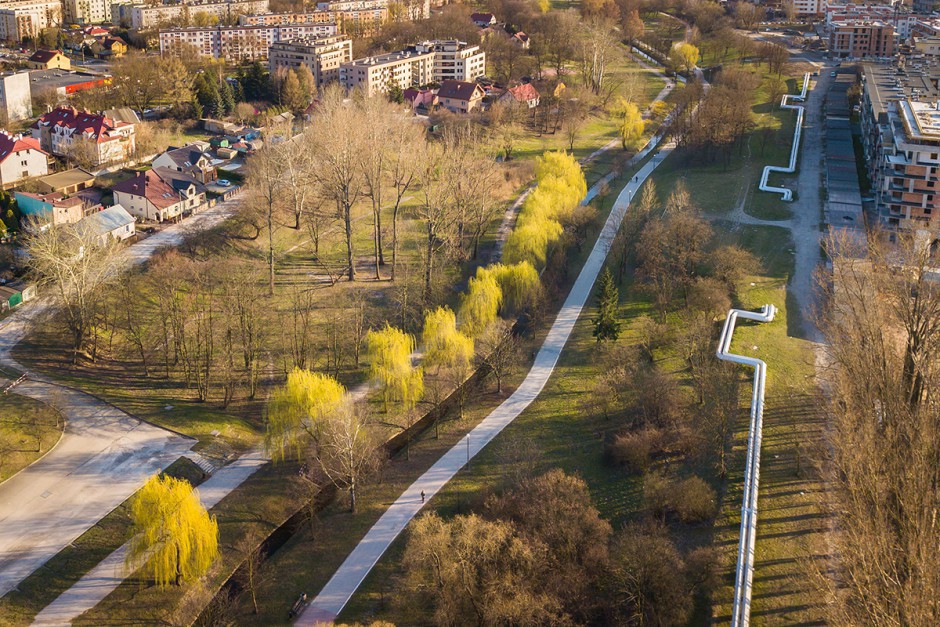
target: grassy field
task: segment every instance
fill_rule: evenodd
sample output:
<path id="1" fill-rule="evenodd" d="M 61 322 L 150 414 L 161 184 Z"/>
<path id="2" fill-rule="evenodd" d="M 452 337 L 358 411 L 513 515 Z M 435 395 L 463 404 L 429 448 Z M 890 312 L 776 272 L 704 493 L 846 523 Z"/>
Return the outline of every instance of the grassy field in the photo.
<path id="1" fill-rule="evenodd" d="M 0 599 L 0 623 L 7 625 L 29 625 L 40 611 L 76 582 L 87 572 L 128 540 L 131 525 L 130 506 L 134 496 L 132 496 L 29 576 L 12 591 Z M 180 458 L 164 471 L 165 475 L 187 480 L 197 486 L 204 478 L 204 474 L 196 465 L 184 458 Z"/>
<path id="2" fill-rule="evenodd" d="M 53 408 L 41 402 L 13 393 L 0 396 L 0 483 L 41 457 L 57 443 L 62 434 L 64 423 Z"/>

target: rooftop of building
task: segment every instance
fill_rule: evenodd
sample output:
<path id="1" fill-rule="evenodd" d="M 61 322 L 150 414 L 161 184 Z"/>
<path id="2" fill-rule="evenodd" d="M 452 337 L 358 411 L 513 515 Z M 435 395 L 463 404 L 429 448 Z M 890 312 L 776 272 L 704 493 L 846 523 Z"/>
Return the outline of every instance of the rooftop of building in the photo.
<path id="1" fill-rule="evenodd" d="M 46 89 L 56 89 L 103 80 L 110 78 L 106 75 L 83 71 L 56 69 L 51 69 L 49 70 L 34 70 L 29 72 L 29 78 L 33 93 Z"/>
<path id="2" fill-rule="evenodd" d="M 937 85 L 940 80 L 940 63 L 930 59 L 913 57 L 900 67 L 896 64 L 866 63 L 862 65 L 863 79 L 876 116 L 886 113 L 889 102 L 909 99 L 915 101 L 925 101 L 929 102 L 940 99 L 940 90 Z"/>
<path id="3" fill-rule="evenodd" d="M 272 43 L 272 47 L 296 46 L 313 47 L 328 45 L 343 42 L 348 42 L 351 44 L 352 40 L 349 36 L 342 34 L 332 35 L 310 36 L 294 38 L 287 41 L 280 41 Z"/>
<path id="4" fill-rule="evenodd" d="M 94 181 L 95 175 L 81 168 L 75 168 L 41 177 L 39 181 L 54 189 L 66 188 L 83 183 L 89 183 Z"/>

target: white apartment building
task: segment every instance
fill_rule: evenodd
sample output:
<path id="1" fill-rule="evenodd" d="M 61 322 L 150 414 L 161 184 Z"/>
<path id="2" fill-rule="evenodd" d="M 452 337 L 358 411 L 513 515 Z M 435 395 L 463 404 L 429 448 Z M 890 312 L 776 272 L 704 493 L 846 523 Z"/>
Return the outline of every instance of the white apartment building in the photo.
<path id="1" fill-rule="evenodd" d="M 12 121 L 16 121 L 28 118 L 32 116 L 31 93 L 31 88 L 29 76 L 29 71 L 0 75 L 0 114 L 4 119 L 4 124 Z"/>
<path id="2" fill-rule="evenodd" d="M 797 16 L 807 16 L 818 15 L 824 13 L 827 5 L 827 0 L 794 0 L 794 6 Z"/>
<path id="3" fill-rule="evenodd" d="M 135 29 L 146 29 L 168 24 L 178 24 L 192 19 L 197 14 L 202 13 L 223 20 L 233 20 L 236 16 L 244 14 L 261 14 L 269 12 L 269 0 L 233 0 L 225 2 L 215 2 L 163 5 L 150 6 L 144 5 L 136 5 L 129 10 L 131 27 Z"/>
<path id="4" fill-rule="evenodd" d="M 390 85 L 396 85 L 403 89 L 451 80 L 470 82 L 485 74 L 485 53 L 477 46 L 454 40 L 437 40 L 423 42 L 402 51 L 360 59 L 345 63 L 340 67 L 340 82 L 347 89 L 361 88 L 370 96 L 380 93 L 387 93 Z"/>
<path id="5" fill-rule="evenodd" d="M 286 42 L 276 42 L 269 48 L 269 66 L 272 73 L 279 67 L 286 67 L 293 70 L 305 64 L 311 70 L 318 88 L 330 82 L 339 81 L 339 70 L 341 65 L 352 60 L 352 41 L 348 36 L 338 35 L 334 36 L 294 40 Z"/>
<path id="6" fill-rule="evenodd" d="M 67 23 L 86 24 L 97 24 L 111 21 L 111 0 L 62 0 L 62 14 L 63 18 Z"/>
<path id="7" fill-rule="evenodd" d="M 338 26 L 332 23 L 321 24 L 293 24 L 269 26 L 224 26 L 184 28 L 161 30 L 159 34 L 161 54 L 195 54 L 225 59 L 229 61 L 259 60 L 267 58 L 270 47 L 276 42 L 305 38 L 315 38 L 336 35 Z"/>
<path id="8" fill-rule="evenodd" d="M 61 26 L 62 6 L 58 0 L 24 0 L 20 1 L 4 2 L 0 6 L 0 41 L 19 41 L 26 37 L 36 37 L 46 28 Z"/>
<path id="9" fill-rule="evenodd" d="M 325 1 L 316 3 L 319 11 L 346 12 L 364 12 L 382 9 L 389 10 L 389 0 L 336 0 L 334 1 Z M 403 10 L 405 16 L 410 20 L 425 19 L 430 18 L 430 0 L 403 0 L 397 3 Z"/>

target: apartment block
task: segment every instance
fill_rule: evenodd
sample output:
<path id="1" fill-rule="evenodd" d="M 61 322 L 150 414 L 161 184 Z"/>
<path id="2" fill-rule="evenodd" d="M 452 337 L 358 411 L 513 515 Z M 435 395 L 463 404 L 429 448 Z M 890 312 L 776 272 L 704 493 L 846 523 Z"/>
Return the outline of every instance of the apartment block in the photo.
<path id="1" fill-rule="evenodd" d="M 824 12 L 826 4 L 826 0 L 794 0 L 794 7 L 797 16 L 813 16 L 821 14 Z"/>
<path id="2" fill-rule="evenodd" d="M 34 38 L 47 28 L 60 26 L 62 22 L 62 4 L 57 0 L 20 1 L 4 2 L 0 7 L 0 40 L 17 42 L 26 37 Z"/>
<path id="3" fill-rule="evenodd" d="M 834 24 L 829 33 L 829 46 L 830 54 L 839 57 L 863 58 L 868 57 L 888 57 L 893 55 L 895 49 L 894 40 L 894 29 L 892 25 L 882 21 L 854 20 Z"/>
<path id="4" fill-rule="evenodd" d="M 880 222 L 891 226 L 906 228 L 933 222 L 940 211 L 940 92 L 936 88 L 940 67 L 935 63 L 918 63 L 917 67 L 865 64 L 862 73 L 863 84 L 861 110 L 862 141 Z"/>
<path id="5" fill-rule="evenodd" d="M 477 46 L 454 40 L 436 40 L 423 42 L 397 52 L 355 60 L 344 64 L 340 68 L 340 82 L 347 89 L 363 89 L 368 96 L 387 92 L 391 85 L 396 85 L 402 89 L 451 80 L 470 82 L 485 74 L 485 53 Z"/>
<path id="6" fill-rule="evenodd" d="M 170 24 L 178 24 L 189 23 L 195 15 L 202 13 L 219 20 L 230 23 L 236 20 L 237 16 L 249 14 L 261 14 L 269 12 L 269 0 L 232 0 L 227 2 L 215 2 L 180 4 L 150 6 L 146 5 L 137 5 L 129 9 L 131 27 L 135 29 L 148 29 Z"/>
<path id="7" fill-rule="evenodd" d="M 341 65 L 352 60 L 352 41 L 348 36 L 339 35 L 335 36 L 292 40 L 288 42 L 275 42 L 269 49 L 269 66 L 272 73 L 279 67 L 295 69 L 305 64 L 311 71 L 319 88 L 328 83 L 339 81 L 339 70 Z"/>
<path id="8" fill-rule="evenodd" d="M 252 14 L 253 15 L 244 14 L 240 15 L 238 21 L 239 25 L 246 26 L 264 26 L 319 23 L 337 23 L 335 13 L 328 11 L 313 11 L 315 12 L 294 13 Z"/>
<path id="9" fill-rule="evenodd" d="M 328 37 L 337 34 L 337 25 L 330 23 L 321 24 L 296 24 L 273 26 L 223 26 L 182 28 L 161 30 L 159 34 L 161 54 L 194 54 L 224 59 L 228 61 L 250 61 L 267 59 L 270 47 L 277 42 L 306 38 Z"/>
<path id="10" fill-rule="evenodd" d="M 135 139 L 136 125 L 115 120 L 102 115 L 80 111 L 72 107 L 61 106 L 40 117 L 31 127 L 32 137 L 38 140 L 43 151 L 59 156 L 75 156 L 87 159 L 93 166 L 124 161 L 134 154 L 136 146 Z"/>
<path id="11" fill-rule="evenodd" d="M 353 33 L 358 36 L 369 36 L 375 33 L 379 26 L 388 21 L 389 15 L 387 7 L 379 7 L 372 9 L 359 11 L 355 10 L 345 11 L 321 10 L 303 13 L 283 13 L 271 14 L 239 15 L 239 25 L 281 25 L 315 23 L 335 23 L 340 31 L 347 34 Z"/>
<path id="12" fill-rule="evenodd" d="M 940 0 L 913 0 L 912 4 L 912 8 L 915 13 L 925 14 L 929 14 L 940 9 Z"/>
<path id="13" fill-rule="evenodd" d="M 317 10 L 349 13 L 375 11 L 373 10 L 389 9 L 390 0 L 337 0 L 317 2 Z M 411 20 L 426 19 L 430 17 L 430 0 L 404 0 L 396 3 L 400 12 L 400 17 Z"/>
<path id="14" fill-rule="evenodd" d="M 66 23 L 73 24 L 97 24 L 111 21 L 111 0 L 62 0 L 62 16 Z"/>
<path id="15" fill-rule="evenodd" d="M 0 115 L 4 124 L 28 118 L 32 115 L 31 92 L 30 76 L 29 71 L 0 75 Z"/>

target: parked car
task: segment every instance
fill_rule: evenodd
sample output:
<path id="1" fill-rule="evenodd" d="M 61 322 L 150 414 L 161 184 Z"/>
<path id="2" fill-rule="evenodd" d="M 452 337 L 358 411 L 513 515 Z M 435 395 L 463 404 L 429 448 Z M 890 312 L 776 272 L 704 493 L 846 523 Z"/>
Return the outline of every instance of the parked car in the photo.
<path id="1" fill-rule="evenodd" d="M 220 186 L 223 187 L 227 187 L 231 186 L 231 182 L 229 180 L 223 179 L 219 179 L 215 182 Z"/>

